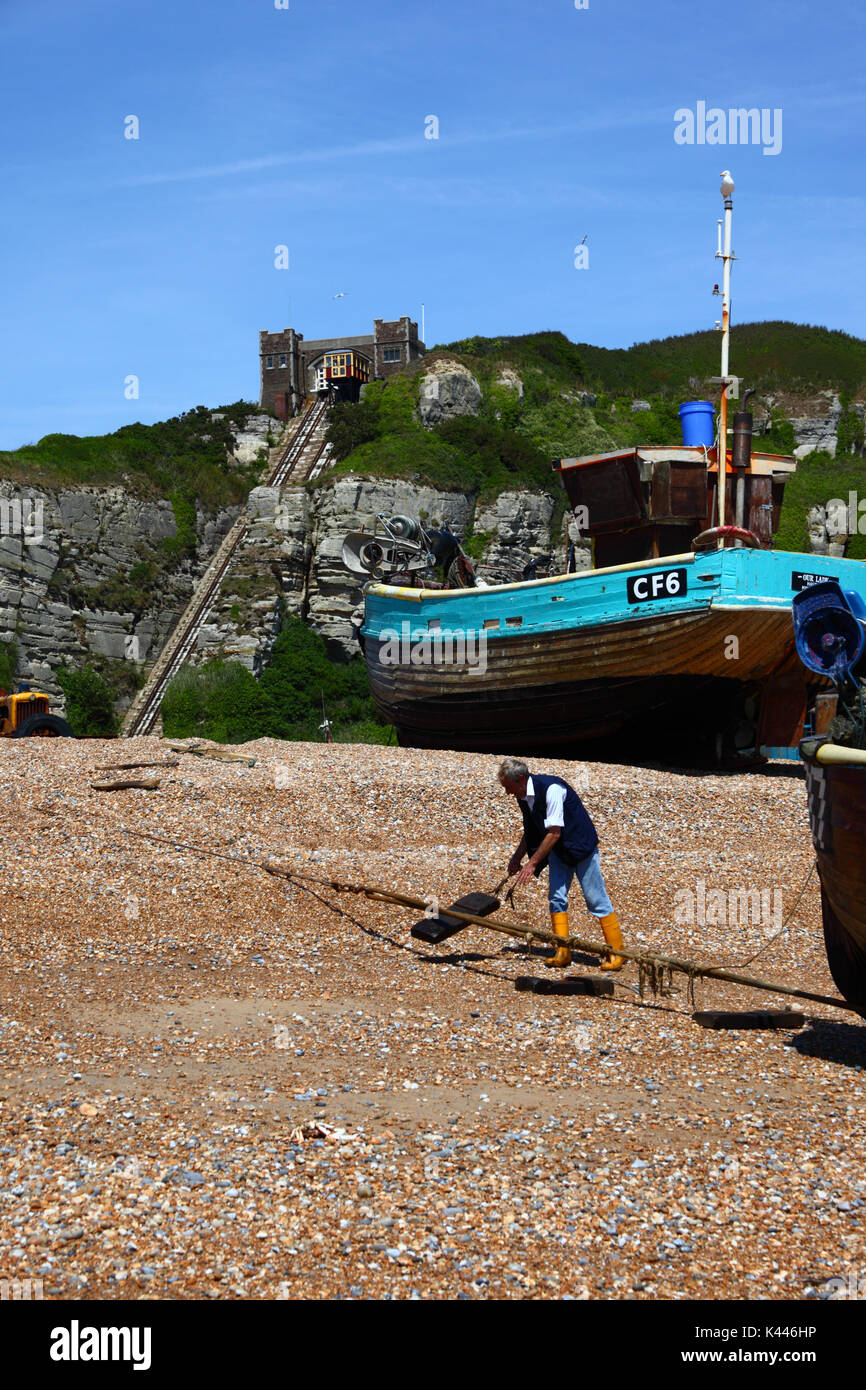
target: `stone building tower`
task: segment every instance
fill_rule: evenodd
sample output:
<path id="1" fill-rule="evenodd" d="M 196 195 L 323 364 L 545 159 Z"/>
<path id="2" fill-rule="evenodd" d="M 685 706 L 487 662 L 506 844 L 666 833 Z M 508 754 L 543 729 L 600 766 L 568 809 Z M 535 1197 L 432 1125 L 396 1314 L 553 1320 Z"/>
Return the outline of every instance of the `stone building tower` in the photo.
<path id="1" fill-rule="evenodd" d="M 422 356 L 427 349 L 418 337 L 418 323 L 404 316 L 395 321 L 375 320 L 373 335 L 305 341 L 303 335 L 290 328 L 274 333 L 260 331 L 261 407 L 281 419 L 289 418 L 301 409 L 306 398 L 314 392 L 316 372 L 325 352 L 352 350 L 362 354 L 369 364 L 370 379 L 384 378 Z"/>

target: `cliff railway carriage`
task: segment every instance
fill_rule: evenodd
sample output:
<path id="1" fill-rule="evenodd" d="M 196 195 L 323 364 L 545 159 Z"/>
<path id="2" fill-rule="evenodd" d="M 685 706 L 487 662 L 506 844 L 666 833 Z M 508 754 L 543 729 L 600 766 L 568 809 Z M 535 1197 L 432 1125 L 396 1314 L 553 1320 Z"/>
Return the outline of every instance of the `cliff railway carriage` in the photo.
<path id="1" fill-rule="evenodd" d="M 371 376 L 369 359 L 356 350 L 327 351 L 315 369 L 315 393 L 320 396 L 324 395 L 334 401 L 355 401 L 359 399 L 361 387 L 369 381 Z"/>

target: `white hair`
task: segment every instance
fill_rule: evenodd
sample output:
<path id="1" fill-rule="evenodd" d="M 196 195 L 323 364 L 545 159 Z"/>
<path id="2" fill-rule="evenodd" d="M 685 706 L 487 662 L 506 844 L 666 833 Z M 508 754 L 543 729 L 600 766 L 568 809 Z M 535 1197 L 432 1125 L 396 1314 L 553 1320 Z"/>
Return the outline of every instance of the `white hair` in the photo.
<path id="1" fill-rule="evenodd" d="M 529 776 L 529 769 L 523 761 L 512 757 L 507 757 L 501 763 L 498 774 L 500 782 L 512 786 L 516 785 Z"/>

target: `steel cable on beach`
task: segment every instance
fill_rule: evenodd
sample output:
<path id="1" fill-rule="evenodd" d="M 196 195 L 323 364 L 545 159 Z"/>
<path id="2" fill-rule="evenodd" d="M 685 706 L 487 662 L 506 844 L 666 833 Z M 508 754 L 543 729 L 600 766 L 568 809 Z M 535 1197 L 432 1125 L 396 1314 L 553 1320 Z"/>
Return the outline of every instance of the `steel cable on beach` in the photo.
<path id="1" fill-rule="evenodd" d="M 736 973 L 720 967 L 708 966 L 659 953 L 631 950 L 625 947 L 610 948 L 605 944 L 573 935 L 564 940 L 541 928 L 501 922 L 449 907 L 445 914 L 469 925 L 475 925 L 507 935 L 585 951 L 595 955 L 619 955 L 634 962 L 653 992 L 659 992 L 674 972 L 685 974 L 691 982 L 697 979 L 714 979 L 739 986 L 801 999 L 855 1013 L 860 1011 L 842 998 L 824 995 Z M 429 911 L 429 901 L 395 892 L 376 885 L 352 884 L 284 868 L 272 863 L 225 854 L 202 846 L 179 841 L 147 831 L 137 831 L 124 826 L 125 833 L 170 845 L 174 848 L 217 858 L 241 867 L 256 869 L 287 880 L 302 889 L 308 883 L 364 897 L 371 901 L 386 902 L 424 912 Z"/>

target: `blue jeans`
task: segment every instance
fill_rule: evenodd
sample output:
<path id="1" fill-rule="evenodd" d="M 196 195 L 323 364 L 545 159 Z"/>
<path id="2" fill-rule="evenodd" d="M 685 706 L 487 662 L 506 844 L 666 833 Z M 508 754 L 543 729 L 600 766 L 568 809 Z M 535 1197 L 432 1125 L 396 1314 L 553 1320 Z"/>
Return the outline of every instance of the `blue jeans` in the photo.
<path id="1" fill-rule="evenodd" d="M 575 873 L 578 878 L 588 912 L 595 917 L 600 918 L 611 914 L 614 910 L 608 896 L 600 866 L 598 849 L 573 867 L 568 867 L 552 852 L 549 857 L 549 912 L 568 912 L 568 893 Z"/>

